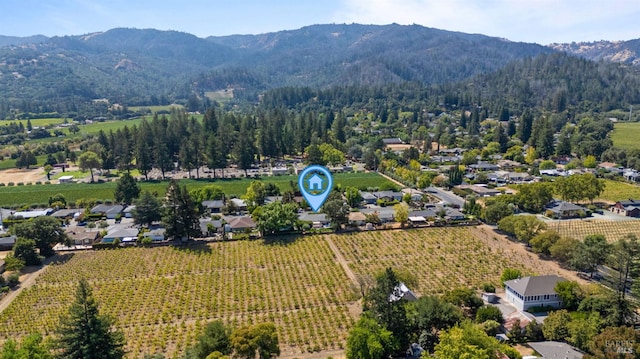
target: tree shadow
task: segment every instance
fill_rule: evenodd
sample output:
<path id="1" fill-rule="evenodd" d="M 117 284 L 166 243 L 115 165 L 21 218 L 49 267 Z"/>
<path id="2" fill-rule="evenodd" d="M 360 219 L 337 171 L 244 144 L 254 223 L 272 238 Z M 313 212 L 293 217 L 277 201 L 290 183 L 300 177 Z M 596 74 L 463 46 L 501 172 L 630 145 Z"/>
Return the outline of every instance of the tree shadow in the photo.
<path id="1" fill-rule="evenodd" d="M 303 235 L 299 233 L 293 233 L 289 234 L 282 234 L 270 236 L 263 237 L 263 244 L 271 246 L 287 246 L 292 244 L 303 237 Z"/>
<path id="2" fill-rule="evenodd" d="M 46 260 L 47 264 L 63 264 L 67 262 L 74 257 L 75 253 L 56 253 L 55 255 L 51 257 Z"/>
<path id="3" fill-rule="evenodd" d="M 211 248 L 207 242 L 199 241 L 189 241 L 184 243 L 180 242 L 173 243 L 171 246 L 174 250 L 180 251 L 188 253 L 201 254 L 208 254 L 212 252 Z"/>

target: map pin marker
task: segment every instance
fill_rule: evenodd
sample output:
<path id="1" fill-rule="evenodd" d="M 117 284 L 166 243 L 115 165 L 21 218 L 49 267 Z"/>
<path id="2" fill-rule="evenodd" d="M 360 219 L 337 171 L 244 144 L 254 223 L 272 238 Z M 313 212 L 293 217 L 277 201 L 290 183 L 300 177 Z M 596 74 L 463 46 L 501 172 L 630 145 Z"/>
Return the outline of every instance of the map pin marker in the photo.
<path id="1" fill-rule="evenodd" d="M 305 168 L 300 174 L 298 179 L 298 183 L 300 191 L 314 212 L 317 212 L 328 197 L 333 187 L 333 180 L 330 171 L 325 167 L 318 165 L 312 165 Z"/>

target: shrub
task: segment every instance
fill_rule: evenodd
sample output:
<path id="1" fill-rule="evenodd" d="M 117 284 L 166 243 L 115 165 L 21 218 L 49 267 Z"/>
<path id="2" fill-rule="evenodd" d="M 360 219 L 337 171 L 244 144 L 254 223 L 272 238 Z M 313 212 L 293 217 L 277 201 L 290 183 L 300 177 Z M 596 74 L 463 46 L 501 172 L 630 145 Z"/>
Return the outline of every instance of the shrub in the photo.
<path id="1" fill-rule="evenodd" d="M 501 324 L 505 323 L 501 310 L 494 306 L 483 306 L 478 309 L 476 313 L 476 321 L 479 323 L 483 323 L 490 320 L 495 321 Z"/>
<path id="2" fill-rule="evenodd" d="M 18 181 L 17 186 L 22 186 L 25 184 L 23 182 L 19 182 Z"/>
<path id="3" fill-rule="evenodd" d="M 7 281 L 7 283 L 9 287 L 13 287 L 12 288 L 16 286 L 20 283 L 19 279 L 19 275 L 16 273 L 12 273 L 8 276 Z"/>
<path id="4" fill-rule="evenodd" d="M 487 293 L 495 293 L 495 289 L 496 290 L 494 285 L 490 283 L 484 283 L 482 286 L 483 291 Z"/>
<path id="5" fill-rule="evenodd" d="M 510 268 L 506 268 L 503 272 L 500 278 L 502 284 L 504 285 L 504 282 L 509 280 L 516 279 L 520 278 L 522 275 L 520 271 L 516 269 Z"/>
<path id="6" fill-rule="evenodd" d="M 7 186 L 14 186 L 14 183 L 13 182 L 9 182 L 8 181 Z"/>

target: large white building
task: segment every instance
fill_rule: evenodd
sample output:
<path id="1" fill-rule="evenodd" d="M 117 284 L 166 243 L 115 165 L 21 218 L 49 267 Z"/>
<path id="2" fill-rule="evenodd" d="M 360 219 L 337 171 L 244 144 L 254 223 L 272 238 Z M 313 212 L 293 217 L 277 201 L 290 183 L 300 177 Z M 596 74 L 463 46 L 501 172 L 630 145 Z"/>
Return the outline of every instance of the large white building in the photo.
<path id="1" fill-rule="evenodd" d="M 511 280 L 504 282 L 507 300 L 515 305 L 519 310 L 523 311 L 533 307 L 549 306 L 556 308 L 560 307 L 562 303 L 560 298 L 555 291 L 556 284 L 565 280 L 564 278 L 554 275 L 546 275 L 544 276 L 532 276 Z"/>

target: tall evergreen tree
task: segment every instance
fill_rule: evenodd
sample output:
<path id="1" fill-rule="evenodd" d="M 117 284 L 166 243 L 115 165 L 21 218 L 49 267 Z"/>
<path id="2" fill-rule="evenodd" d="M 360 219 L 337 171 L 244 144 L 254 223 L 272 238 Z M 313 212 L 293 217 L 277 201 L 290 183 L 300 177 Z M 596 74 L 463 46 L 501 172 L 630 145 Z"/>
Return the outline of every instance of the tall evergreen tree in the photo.
<path id="1" fill-rule="evenodd" d="M 153 136 L 150 124 L 144 118 L 135 134 L 135 139 L 134 154 L 136 167 L 145 177 L 148 181 L 148 173 L 153 169 L 153 151 L 154 143 Z"/>
<path id="2" fill-rule="evenodd" d="M 171 180 L 167 192 L 165 200 L 165 212 L 162 221 L 166 229 L 167 236 L 176 239 L 184 239 L 188 240 L 201 235 L 197 207 L 196 203 L 192 199 L 190 194 L 187 190 L 186 186 L 181 187 L 176 180 Z"/>
<path id="3" fill-rule="evenodd" d="M 500 151 L 501 153 L 505 153 L 507 149 L 509 139 L 502 125 L 498 123 L 495 128 L 494 131 L 493 137 L 493 141 L 499 143 L 500 145 Z"/>
<path id="4" fill-rule="evenodd" d="M 125 353 L 124 349 L 125 341 L 123 333 L 113 327 L 114 321 L 109 317 L 99 314 L 98 305 L 86 280 L 82 279 L 79 283 L 74 300 L 67 315 L 62 318 L 57 330 L 58 338 L 57 342 L 60 352 L 59 358 L 80 359 L 112 359 L 123 358 Z"/>
<path id="5" fill-rule="evenodd" d="M 244 170 L 246 175 L 249 168 L 254 164 L 255 154 L 255 150 L 253 142 L 254 136 L 250 123 L 251 119 L 243 119 L 238 139 L 234 146 L 234 156 L 239 169 Z"/>
<path id="6" fill-rule="evenodd" d="M 149 226 L 155 221 L 159 221 L 162 219 L 161 204 L 159 200 L 151 193 L 148 191 L 144 191 L 141 196 L 136 202 L 136 206 L 133 212 L 134 221 L 136 224 L 140 224 Z"/>
<path id="7" fill-rule="evenodd" d="M 529 110 L 525 110 L 520 119 L 518 129 L 518 136 L 523 143 L 527 143 L 531 136 L 534 118 L 533 117 Z"/>
<path id="8" fill-rule="evenodd" d="M 134 177 L 127 172 L 117 181 L 115 190 L 114 195 L 115 200 L 120 203 L 129 204 L 133 203 L 133 200 L 139 197 L 141 189 L 139 184 L 136 181 Z"/>

